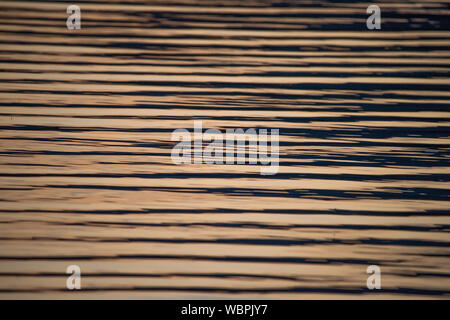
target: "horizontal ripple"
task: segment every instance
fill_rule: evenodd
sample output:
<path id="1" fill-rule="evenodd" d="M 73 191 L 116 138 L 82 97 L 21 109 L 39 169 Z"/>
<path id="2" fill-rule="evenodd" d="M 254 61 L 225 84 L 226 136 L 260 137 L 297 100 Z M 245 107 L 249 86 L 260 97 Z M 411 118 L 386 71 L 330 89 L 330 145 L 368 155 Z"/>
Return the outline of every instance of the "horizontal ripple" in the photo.
<path id="1" fill-rule="evenodd" d="M 0 216 L 0 297 L 91 297 L 212 298 L 311 298 L 368 298 L 449 297 L 450 253 L 449 167 L 450 111 L 449 105 L 450 31 L 448 1 L 423 3 L 419 6 L 403 1 L 381 4 L 382 30 L 366 30 L 366 3 L 291 1 L 269 3 L 207 0 L 197 4 L 189 0 L 115 1 L 81 2 L 82 30 L 66 30 L 66 4 L 58 2 L 25 2 L 1 1 L 0 6 Z M 170 157 L 173 129 L 193 127 L 193 120 L 203 120 L 203 128 L 280 128 L 280 172 L 275 176 L 261 176 L 257 165 L 173 165 Z M 81 265 L 84 290 L 76 293 L 65 290 L 66 267 L 71 264 Z M 382 290 L 375 295 L 366 288 L 366 267 L 372 263 L 382 267 Z"/>

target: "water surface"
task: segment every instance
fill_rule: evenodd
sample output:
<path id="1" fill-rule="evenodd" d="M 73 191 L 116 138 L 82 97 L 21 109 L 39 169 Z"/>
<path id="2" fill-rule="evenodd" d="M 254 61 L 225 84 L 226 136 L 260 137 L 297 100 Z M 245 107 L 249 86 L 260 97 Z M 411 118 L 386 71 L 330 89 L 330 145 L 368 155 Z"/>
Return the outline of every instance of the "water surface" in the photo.
<path id="1" fill-rule="evenodd" d="M 366 27 L 366 3 L 314 1 L 142 1 L 78 1 L 82 12 L 82 30 L 66 30 L 66 2 L 0 1 L 0 298 L 449 298 L 450 287 L 449 135 L 450 131 L 449 84 L 450 45 L 449 4 L 443 1 L 418 3 L 378 1 L 382 11 L 382 30 L 369 31 Z M 280 170 L 275 176 L 261 176 L 259 165 L 174 165 L 170 159 L 172 130 L 180 128 L 192 129 L 194 120 L 202 120 L 204 128 L 280 128 Z M 81 266 L 83 291 L 66 290 L 66 267 L 73 264 Z M 382 267 L 382 290 L 375 292 L 366 289 L 366 268 L 373 264 Z"/>

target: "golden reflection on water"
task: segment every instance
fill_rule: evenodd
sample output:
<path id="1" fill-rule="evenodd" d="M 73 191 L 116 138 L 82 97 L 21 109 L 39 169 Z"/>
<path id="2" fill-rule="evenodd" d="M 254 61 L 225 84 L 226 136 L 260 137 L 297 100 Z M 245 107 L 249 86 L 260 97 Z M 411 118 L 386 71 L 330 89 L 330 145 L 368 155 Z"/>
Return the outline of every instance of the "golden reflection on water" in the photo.
<path id="1" fill-rule="evenodd" d="M 228 0 L 219 8 L 210 0 L 196 6 L 189 0 L 151 2 L 94 1 L 82 5 L 82 30 L 66 30 L 66 4 L 2 1 L 0 13 L 0 91 L 0 298 L 425 298 L 448 298 L 450 285 L 449 236 L 449 57 L 448 2 L 435 2 L 411 7 L 407 2 L 383 3 L 383 30 L 373 32 L 365 29 L 365 3 L 314 4 L 298 1 L 285 8 L 250 1 L 240 5 Z M 261 176 L 259 165 L 174 165 L 170 159 L 172 130 L 179 128 L 192 130 L 194 120 L 203 120 L 203 128 L 280 128 L 280 168 L 277 176 Z M 83 292 L 67 292 L 65 268 L 72 263 L 81 266 Z M 366 268 L 375 263 L 382 269 L 382 291 L 370 293 L 366 288 Z M 428 19 L 415 19 L 426 12 Z"/>

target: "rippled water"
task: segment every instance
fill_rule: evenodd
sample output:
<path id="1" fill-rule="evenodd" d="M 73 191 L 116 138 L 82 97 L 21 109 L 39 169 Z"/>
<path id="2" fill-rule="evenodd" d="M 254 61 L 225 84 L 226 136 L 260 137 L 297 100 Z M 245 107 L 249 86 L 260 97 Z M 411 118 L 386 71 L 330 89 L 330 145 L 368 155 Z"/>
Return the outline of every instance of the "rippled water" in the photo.
<path id="1" fill-rule="evenodd" d="M 414 298 L 418 297 L 447 298 L 450 293 L 449 126 L 449 95 L 450 31 L 448 2 L 378 2 L 382 13 L 382 30 L 366 30 L 367 3 L 312 1 L 203 1 L 183 0 L 147 1 L 78 1 L 82 12 L 82 30 L 66 29 L 66 3 L 0 1 L 0 298 Z M 194 120 L 203 120 L 204 128 L 280 128 L 280 172 L 275 176 L 261 176 L 257 165 L 174 165 L 170 159 L 172 130 L 193 127 Z M 81 266 L 83 291 L 66 291 L 66 270 L 71 263 Z M 382 290 L 374 292 L 366 289 L 366 267 L 374 263 L 382 267 Z"/>

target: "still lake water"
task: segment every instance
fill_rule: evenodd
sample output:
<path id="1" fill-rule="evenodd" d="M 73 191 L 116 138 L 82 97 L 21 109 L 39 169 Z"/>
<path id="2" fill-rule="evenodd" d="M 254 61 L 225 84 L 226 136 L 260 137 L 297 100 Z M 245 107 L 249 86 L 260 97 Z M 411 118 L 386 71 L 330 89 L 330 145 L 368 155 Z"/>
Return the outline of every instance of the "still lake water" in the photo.
<path id="1" fill-rule="evenodd" d="M 450 30 L 448 1 L 409 4 L 405 1 L 381 2 L 382 30 L 366 30 L 367 3 L 308 1 L 150 1 L 78 1 L 82 14 L 82 30 L 66 30 L 66 2 L 1 1 L 0 9 L 0 298 L 435 298 L 449 298 L 450 290 L 450 154 L 449 150 L 450 118 Z M 275 176 L 261 176 L 257 165 L 174 165 L 170 159 L 172 130 L 193 127 L 194 120 L 202 120 L 204 128 L 280 128 L 280 170 Z M 73 264 L 81 266 L 83 291 L 66 291 L 66 267 Z M 374 263 L 382 268 L 382 290 L 374 292 L 366 289 L 366 268 Z"/>

